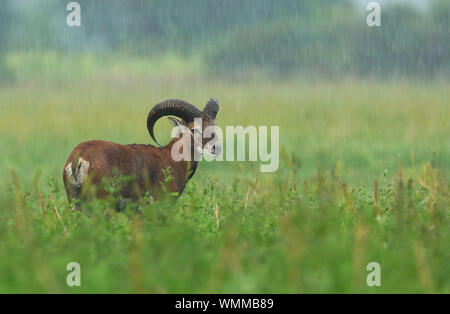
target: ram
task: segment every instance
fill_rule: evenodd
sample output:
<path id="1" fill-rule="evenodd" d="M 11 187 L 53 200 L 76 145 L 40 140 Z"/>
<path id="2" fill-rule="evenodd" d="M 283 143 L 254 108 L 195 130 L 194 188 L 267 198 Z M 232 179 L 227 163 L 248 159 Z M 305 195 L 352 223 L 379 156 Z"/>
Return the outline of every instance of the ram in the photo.
<path id="1" fill-rule="evenodd" d="M 147 192 L 155 199 L 163 198 L 165 194 L 174 192 L 181 195 L 187 183 L 192 177 L 197 169 L 198 161 L 194 156 L 196 148 L 211 154 L 217 154 L 219 147 L 212 141 L 202 136 L 199 142 L 196 134 L 210 127 L 215 128 L 215 120 L 219 107 L 218 102 L 214 99 L 209 100 L 202 112 L 193 105 L 181 100 L 169 99 L 154 106 L 148 114 L 147 127 L 149 134 L 159 147 L 141 144 L 123 145 L 106 141 L 94 140 L 81 143 L 72 151 L 64 166 L 63 173 L 63 180 L 69 203 L 75 202 L 75 206 L 87 196 L 87 187 L 93 187 L 91 195 L 100 198 L 105 198 L 112 193 L 103 187 L 106 181 L 118 177 L 128 178 L 120 187 L 117 193 L 125 199 L 136 199 Z M 175 116 L 182 120 L 168 117 L 174 126 L 183 126 L 189 136 L 180 135 L 174 137 L 164 148 L 159 144 L 154 135 L 154 125 L 162 116 Z M 179 150 L 183 158 L 177 161 L 172 155 L 172 149 L 178 140 L 187 140 L 189 145 L 184 146 Z M 201 130 L 194 130 L 194 120 L 201 121 Z M 191 147 L 190 151 L 182 151 L 184 147 Z M 213 131 L 210 138 L 216 137 Z M 166 179 L 170 171 L 170 180 Z"/>

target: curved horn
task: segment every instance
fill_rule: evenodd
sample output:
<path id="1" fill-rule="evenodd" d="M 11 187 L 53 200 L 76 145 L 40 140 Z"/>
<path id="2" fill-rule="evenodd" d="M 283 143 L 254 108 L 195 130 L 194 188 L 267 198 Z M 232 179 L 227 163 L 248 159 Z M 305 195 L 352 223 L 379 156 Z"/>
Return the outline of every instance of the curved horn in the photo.
<path id="1" fill-rule="evenodd" d="M 187 123 L 191 122 L 197 117 L 201 117 L 201 111 L 193 105 L 186 102 L 182 100 L 174 99 L 169 99 L 156 104 L 148 114 L 147 123 L 147 128 L 150 135 L 155 142 L 160 146 L 159 142 L 155 138 L 153 130 L 155 124 L 161 117 L 171 115 L 176 116 L 182 119 Z"/>
<path id="2" fill-rule="evenodd" d="M 211 98 L 207 103 L 204 108 L 203 111 L 204 112 L 210 117 L 214 120 L 215 119 L 219 109 L 219 104 L 217 100 L 213 98 Z"/>

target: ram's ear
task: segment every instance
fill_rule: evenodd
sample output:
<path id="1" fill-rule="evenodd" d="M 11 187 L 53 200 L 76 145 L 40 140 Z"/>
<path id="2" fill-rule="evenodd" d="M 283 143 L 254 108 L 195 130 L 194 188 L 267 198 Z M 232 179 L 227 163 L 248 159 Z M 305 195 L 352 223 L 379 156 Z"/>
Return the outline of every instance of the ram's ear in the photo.
<path id="1" fill-rule="evenodd" d="M 174 127 L 181 126 L 186 126 L 186 123 L 185 125 L 184 121 L 171 117 L 168 117 L 168 119 Z"/>

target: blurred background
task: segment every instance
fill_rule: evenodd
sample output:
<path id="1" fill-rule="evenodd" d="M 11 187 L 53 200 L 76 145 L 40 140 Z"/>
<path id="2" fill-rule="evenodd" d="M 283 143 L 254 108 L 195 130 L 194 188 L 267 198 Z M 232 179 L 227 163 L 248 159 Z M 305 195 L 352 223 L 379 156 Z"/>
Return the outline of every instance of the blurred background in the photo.
<path id="1" fill-rule="evenodd" d="M 369 27 L 366 22 L 368 1 L 332 0 L 309 1 L 295 0 L 200 0 L 134 1 L 127 3 L 118 0 L 78 1 L 81 8 L 81 27 L 69 27 L 66 23 L 68 1 L 40 0 L 15 1 L 0 0 L 0 84 L 2 141 L 11 148 L 2 152 L 3 169 L 14 167 L 29 173 L 40 167 L 59 178 L 60 167 L 73 146 L 86 139 L 102 139 L 125 143 L 150 143 L 145 127 L 146 114 L 152 105 L 166 98 L 182 98 L 200 107 L 212 96 L 223 103 L 218 118 L 218 125 L 280 125 L 281 150 L 299 157 L 305 177 L 319 167 L 332 172 L 342 168 L 347 179 L 359 182 L 369 182 L 387 168 L 396 168 L 401 164 L 414 170 L 428 160 L 448 171 L 449 148 L 448 137 L 448 80 L 450 73 L 450 2 L 445 0 L 381 1 L 381 27 Z M 157 130 L 157 137 L 168 140 L 170 125 L 165 120 Z M 208 163 L 205 168 L 214 167 L 230 178 L 227 166 Z M 245 164 L 253 175 L 260 168 Z"/>
<path id="2" fill-rule="evenodd" d="M 444 0 L 378 1 L 382 6 L 382 27 L 368 27 L 366 23 L 366 0 L 327 0 L 313 1 L 291 0 L 231 0 L 227 1 L 203 0 L 134 1 L 130 3 L 116 0 L 78 1 L 81 7 L 81 27 L 67 27 L 66 22 L 66 6 L 69 1 L 39 0 L 16 1 L 2 0 L 0 6 L 0 39 L 2 79 L 56 78 L 99 74 L 107 61 L 105 57 L 115 57 L 112 63 L 166 57 L 166 62 L 196 63 L 206 74 L 222 77 L 244 78 L 251 73 L 276 78 L 289 76 L 338 77 L 402 77 L 429 78 L 449 75 L 449 24 L 450 4 Z"/>

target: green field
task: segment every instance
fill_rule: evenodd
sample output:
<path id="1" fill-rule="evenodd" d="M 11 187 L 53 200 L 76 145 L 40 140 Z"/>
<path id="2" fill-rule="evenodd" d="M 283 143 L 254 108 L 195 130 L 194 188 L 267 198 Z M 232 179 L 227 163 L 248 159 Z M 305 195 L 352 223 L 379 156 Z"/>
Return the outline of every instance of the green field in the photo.
<path id="1" fill-rule="evenodd" d="M 450 97 L 447 80 L 421 81 L 392 80 L 386 81 L 348 79 L 324 81 L 290 78 L 275 80 L 260 78 L 238 81 L 208 77 L 195 62 L 173 59 L 151 62 L 135 59 L 125 64 L 86 57 L 59 62 L 54 56 L 39 56 L 45 62 L 41 69 L 32 67 L 38 63 L 31 56 L 8 56 L 10 66 L 24 67 L 17 82 L 0 88 L 0 292 L 73 292 L 228 293 L 395 292 L 450 292 L 450 228 L 449 224 L 450 126 Z M 259 162 L 202 162 L 182 197 L 175 201 L 130 204 L 125 212 L 116 212 L 112 203 L 100 200 L 87 205 L 82 213 L 70 211 L 61 179 L 63 165 L 72 149 L 81 141 L 99 139 L 123 143 L 151 143 L 145 124 L 147 113 L 155 103 L 168 98 L 180 98 L 202 107 L 211 96 L 221 102 L 217 125 L 278 125 L 280 129 L 280 166 L 276 173 L 259 173 Z M 81 264 L 81 287 L 68 287 L 66 265 L 73 260 Z M 366 265 L 373 260 L 381 265 L 381 287 L 368 287 Z M 169 141 L 170 124 L 164 119 L 156 128 L 157 138 Z"/>

